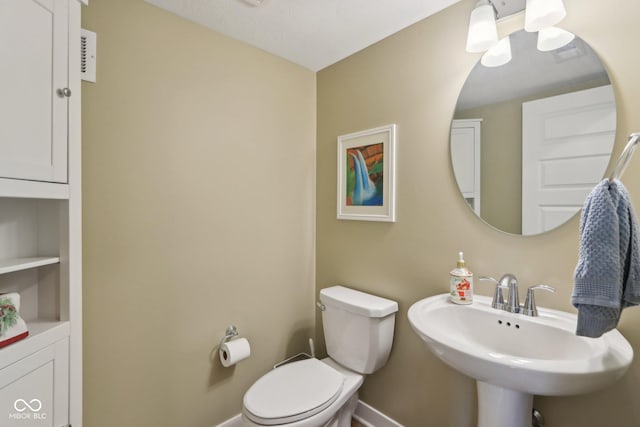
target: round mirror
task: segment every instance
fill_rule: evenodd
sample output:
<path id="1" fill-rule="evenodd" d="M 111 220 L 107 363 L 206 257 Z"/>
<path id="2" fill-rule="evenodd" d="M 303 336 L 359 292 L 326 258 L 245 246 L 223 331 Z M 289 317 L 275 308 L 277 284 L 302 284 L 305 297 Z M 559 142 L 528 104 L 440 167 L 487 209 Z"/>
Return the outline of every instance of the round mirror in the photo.
<path id="1" fill-rule="evenodd" d="M 472 210 L 489 225 L 511 234 L 534 235 L 556 228 L 571 218 L 580 210 L 588 193 L 603 178 L 611 156 L 616 131 L 616 109 L 613 89 L 605 68 L 595 52 L 582 40 L 577 37 L 560 48 L 548 51 L 537 50 L 538 34 L 521 30 L 510 35 L 512 59 L 504 65 L 491 67 L 478 63 L 472 70 L 459 95 L 451 131 L 451 162 L 460 192 Z"/>

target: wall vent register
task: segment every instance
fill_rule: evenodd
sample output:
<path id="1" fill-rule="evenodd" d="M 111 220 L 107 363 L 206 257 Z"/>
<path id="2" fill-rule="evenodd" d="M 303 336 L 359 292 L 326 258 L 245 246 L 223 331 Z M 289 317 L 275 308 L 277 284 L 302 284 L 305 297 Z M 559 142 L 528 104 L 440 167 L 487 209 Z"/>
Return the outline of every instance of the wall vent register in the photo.
<path id="1" fill-rule="evenodd" d="M 81 33 L 81 76 L 82 80 L 96 83 L 96 71 L 97 37 L 96 33 L 82 28 Z"/>

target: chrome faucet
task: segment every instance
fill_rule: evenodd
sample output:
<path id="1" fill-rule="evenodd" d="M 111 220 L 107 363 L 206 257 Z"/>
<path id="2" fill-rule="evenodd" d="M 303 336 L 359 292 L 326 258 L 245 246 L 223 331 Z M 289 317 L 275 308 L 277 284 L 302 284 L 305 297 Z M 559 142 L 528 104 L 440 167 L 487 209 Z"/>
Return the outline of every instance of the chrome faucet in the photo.
<path id="1" fill-rule="evenodd" d="M 512 274 L 509 273 L 505 274 L 498 280 L 492 277 L 483 276 L 478 279 L 481 281 L 489 281 L 495 283 L 496 287 L 492 303 L 492 307 L 498 309 L 514 313 L 520 313 L 520 308 L 517 281 L 516 277 Z M 502 289 L 508 289 L 508 296 L 506 304 L 502 293 Z"/>
<path id="2" fill-rule="evenodd" d="M 506 305 L 504 309 L 509 312 L 514 313 L 519 313 L 520 311 L 519 296 L 517 282 L 517 278 L 512 274 L 508 273 L 504 274 L 500 280 L 501 286 L 508 288 L 508 296 Z"/>
<path id="3" fill-rule="evenodd" d="M 491 307 L 513 313 L 521 313 L 528 316 L 537 316 L 538 314 L 534 296 L 534 291 L 540 289 L 551 292 L 555 292 L 555 288 L 547 285 L 536 285 L 528 288 L 524 306 L 521 307 L 519 303 L 519 296 L 517 283 L 517 279 L 513 274 L 507 273 L 498 280 L 492 277 L 486 276 L 479 277 L 479 281 L 490 281 L 496 285 Z M 507 303 L 504 302 L 504 298 L 502 293 L 502 289 L 508 289 L 508 294 Z"/>

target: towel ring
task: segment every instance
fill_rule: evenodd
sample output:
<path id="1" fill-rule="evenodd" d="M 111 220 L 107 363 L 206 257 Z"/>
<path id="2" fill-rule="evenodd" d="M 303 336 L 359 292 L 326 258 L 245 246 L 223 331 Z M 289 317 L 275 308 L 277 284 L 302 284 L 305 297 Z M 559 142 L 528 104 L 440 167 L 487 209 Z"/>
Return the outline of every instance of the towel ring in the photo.
<path id="1" fill-rule="evenodd" d="M 614 170 L 610 176 L 608 181 L 612 181 L 615 179 L 619 179 L 622 175 L 628 163 L 632 156 L 635 149 L 640 138 L 640 133 L 632 133 L 629 137 L 629 139 L 615 166 Z"/>

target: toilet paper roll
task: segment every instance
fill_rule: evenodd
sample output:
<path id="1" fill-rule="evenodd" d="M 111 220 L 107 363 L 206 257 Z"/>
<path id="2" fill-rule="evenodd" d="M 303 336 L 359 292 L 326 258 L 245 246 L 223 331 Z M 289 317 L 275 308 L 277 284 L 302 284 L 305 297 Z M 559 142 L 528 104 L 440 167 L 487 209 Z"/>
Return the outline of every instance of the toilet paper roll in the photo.
<path id="1" fill-rule="evenodd" d="M 234 365 L 250 356 L 250 344 L 246 338 L 238 338 L 224 343 L 220 346 L 219 353 L 220 361 L 224 367 L 228 367 Z"/>

